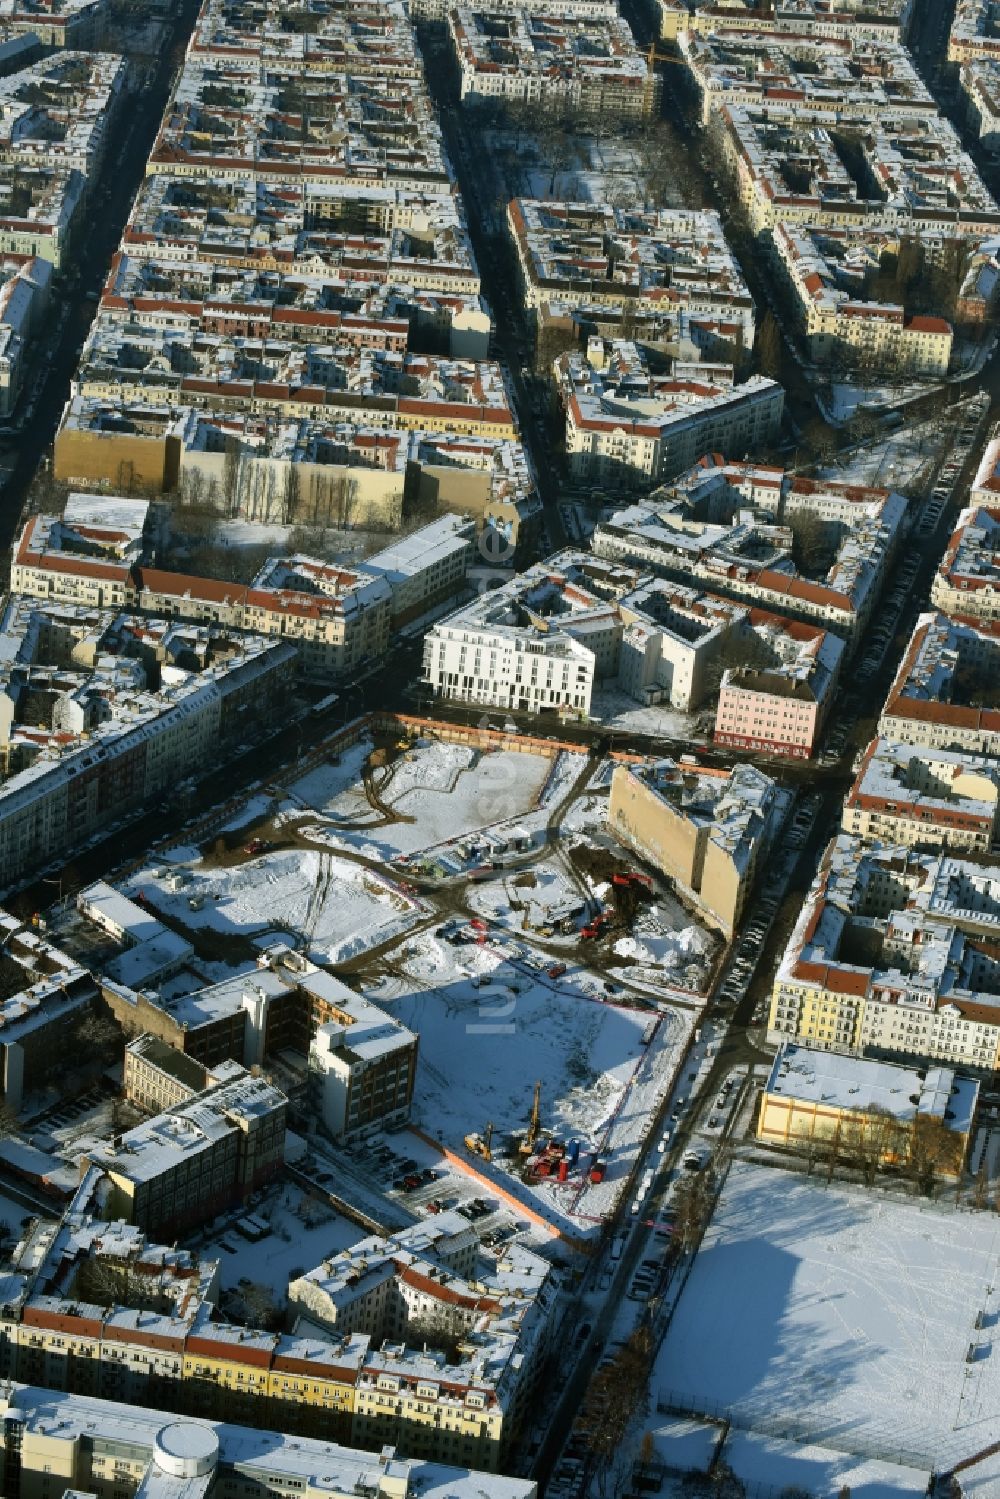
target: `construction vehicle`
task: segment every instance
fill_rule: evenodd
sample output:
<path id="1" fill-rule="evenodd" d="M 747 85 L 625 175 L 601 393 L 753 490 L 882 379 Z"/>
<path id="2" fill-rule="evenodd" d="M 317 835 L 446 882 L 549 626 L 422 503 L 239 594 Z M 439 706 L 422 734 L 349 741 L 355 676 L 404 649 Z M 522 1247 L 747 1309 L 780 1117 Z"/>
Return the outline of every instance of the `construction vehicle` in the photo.
<path id="1" fill-rule="evenodd" d="M 653 888 L 652 876 L 635 871 L 623 871 L 612 874 L 612 885 L 625 888 L 639 886 L 651 892 Z"/>
<path id="2" fill-rule="evenodd" d="M 580 934 L 582 938 L 589 940 L 596 938 L 601 935 L 605 928 L 614 922 L 614 913 L 610 911 L 602 911 L 593 917 L 581 930 Z"/>
<path id="3" fill-rule="evenodd" d="M 520 1143 L 519 1150 L 522 1155 L 529 1155 L 533 1152 L 538 1137 L 540 1125 L 540 1105 L 541 1081 L 536 1081 L 534 1092 L 532 1111 L 527 1131 Z"/>
<path id="4" fill-rule="evenodd" d="M 491 1144 L 494 1126 L 492 1120 L 486 1124 L 485 1132 L 481 1135 L 477 1133 L 471 1133 L 465 1137 L 464 1142 L 466 1149 L 472 1154 L 477 1155 L 487 1162 L 492 1160 Z"/>

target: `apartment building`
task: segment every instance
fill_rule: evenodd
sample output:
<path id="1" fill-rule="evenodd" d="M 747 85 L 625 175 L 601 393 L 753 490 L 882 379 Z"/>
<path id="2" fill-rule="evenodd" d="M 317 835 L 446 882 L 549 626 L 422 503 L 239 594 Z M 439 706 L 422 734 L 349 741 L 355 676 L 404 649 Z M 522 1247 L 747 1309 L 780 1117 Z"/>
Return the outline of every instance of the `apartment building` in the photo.
<path id="1" fill-rule="evenodd" d="M 862 1155 L 871 1151 L 882 1164 L 904 1166 L 911 1160 L 914 1135 L 926 1127 L 946 1130 L 950 1146 L 940 1164 L 941 1173 L 957 1177 L 966 1161 L 978 1105 L 979 1085 L 974 1079 L 957 1074 L 952 1067 L 915 1068 L 844 1054 L 832 1053 L 787 1042 L 780 1046 L 761 1095 L 756 1134 L 761 1142 L 810 1153 L 841 1147 L 846 1155 L 853 1146 Z"/>
<path id="2" fill-rule="evenodd" d="M 44 328 L 50 305 L 53 264 L 34 254 L 23 263 L 0 268 L 0 419 L 8 419 L 14 414 L 21 396 L 34 342 Z"/>
<path id="3" fill-rule="evenodd" d="M 522 531 L 529 540 L 540 516 L 540 502 L 521 441 L 516 438 L 389 426 L 237 410 L 131 403 L 75 396 L 66 406 L 55 443 L 54 473 L 74 485 L 120 486 L 128 484 L 178 492 L 185 501 L 256 521 L 287 524 L 298 515 L 343 529 L 360 526 L 393 530 L 401 525 L 404 501 L 411 497 L 424 513 L 442 511 L 473 516 L 480 531 L 497 529 L 515 546 Z"/>
<path id="4" fill-rule="evenodd" d="M 459 195 L 445 153 L 411 17 L 399 1 L 309 7 L 309 31 L 297 30 L 274 0 L 243 8 L 227 0 L 204 0 L 179 78 L 147 165 L 147 173 L 108 275 L 55 444 L 54 472 L 78 485 L 170 491 L 256 521 L 286 524 L 307 517 L 338 526 L 398 527 L 405 498 L 442 492 L 441 510 L 467 512 L 512 543 L 536 524 L 539 505 L 520 444 L 503 373 L 488 357 L 491 325 Z M 445 473 L 464 442 L 470 455 L 460 473 Z M 476 504 L 461 505 L 463 482 Z"/>
<path id="5" fill-rule="evenodd" d="M 641 705 L 664 703 L 685 712 L 698 708 L 713 689 L 716 665 L 747 618 L 747 610 L 720 597 L 649 576 L 619 599 L 619 608 L 623 626 L 619 651 L 617 686 Z"/>
<path id="6" fill-rule="evenodd" d="M 491 0 L 491 9 L 501 11 L 537 9 L 550 16 L 558 18 L 566 17 L 570 18 L 591 16 L 596 19 L 613 20 L 620 14 L 616 0 Z M 410 13 L 417 19 L 445 21 L 450 7 L 446 0 L 418 0 L 410 6 Z"/>
<path id="7" fill-rule="evenodd" d="M 568 551 L 536 564 L 496 589 L 486 592 L 438 622 L 424 637 L 423 678 L 440 697 L 536 712 L 588 714 L 595 682 L 617 676 L 624 621 L 616 600 L 636 584 L 639 576 L 632 571 L 600 569 L 587 554 Z"/>
<path id="8" fill-rule="evenodd" d="M 408 475 L 422 508 L 473 516 L 484 552 L 500 560 L 515 560 L 519 545 L 529 550 L 538 534 L 542 516 L 542 504 L 524 448 L 520 442 L 450 434 L 420 433 L 411 435 Z"/>
<path id="9" fill-rule="evenodd" d="M 553 1335 L 553 1309 L 560 1278 L 546 1260 L 517 1244 L 507 1244 L 494 1270 L 485 1262 L 475 1232 L 458 1213 L 449 1212 L 384 1239 L 373 1237 L 334 1255 L 290 1284 L 288 1295 L 298 1331 L 363 1332 L 382 1345 L 382 1357 L 369 1355 L 355 1394 L 354 1431 L 366 1445 L 376 1445 L 398 1431 L 405 1449 L 420 1452 L 450 1441 L 456 1453 L 478 1452 L 477 1461 L 491 1471 L 529 1408 Z M 438 1348 L 459 1347 L 459 1360 L 449 1368 Z M 428 1431 L 430 1410 L 439 1432 Z"/>
<path id="10" fill-rule="evenodd" d="M 259 959 L 257 971 L 227 979 L 180 997 L 160 997 L 155 976 L 135 987 L 122 961 L 144 954 L 140 943 L 106 965 L 100 982 L 103 999 L 127 1033 L 143 1032 L 126 1052 L 125 1085 L 129 1095 L 141 1108 L 169 1107 L 189 1096 L 183 1092 L 198 1077 L 226 1079 L 225 1066 L 258 1067 L 288 1048 L 307 1057 L 315 1116 L 331 1136 L 340 1139 L 376 1124 L 391 1126 L 406 1122 L 411 1107 L 418 1059 L 418 1037 L 386 1012 L 288 948 L 278 947 Z M 116 892 L 99 884 L 83 894 L 78 903 L 83 917 L 93 920 L 119 904 L 132 905 Z"/>
<path id="11" fill-rule="evenodd" d="M 158 920 L 143 906 L 127 898 L 104 881 L 99 881 L 77 894 L 76 907 L 81 914 L 120 943 L 123 951 L 105 965 L 104 972 L 112 979 L 137 989 L 164 983 L 187 965 L 194 955 L 193 944 Z"/>
<path id="12" fill-rule="evenodd" d="M 737 930 L 754 886 L 757 871 L 773 845 L 791 803 L 791 796 L 758 768 L 744 763 L 726 771 L 662 760 L 614 767 L 607 822 L 616 837 L 676 882 L 682 894 L 694 903 L 707 919 L 729 938 Z"/>
<path id="13" fill-rule="evenodd" d="M 239 1419 L 254 1428 L 274 1426 L 297 1437 L 330 1436 L 384 1453 L 391 1442 L 415 1461 L 472 1462 L 489 1473 L 505 1464 L 532 1397 L 556 1328 L 561 1278 L 546 1261 L 515 1244 L 487 1256 L 461 1216 L 445 1213 L 384 1240 L 373 1236 L 352 1250 L 335 1254 L 292 1283 L 298 1326 L 294 1333 L 260 1332 L 217 1318 L 218 1263 L 151 1243 L 132 1226 L 97 1218 L 91 1209 L 107 1187 L 99 1169 L 89 1169 L 61 1223 L 36 1220 L 15 1252 L 0 1321 L 0 1360 L 6 1376 L 40 1383 L 71 1396 L 118 1398 L 134 1403 L 139 1420 L 150 1405 L 211 1421 Z M 122 1308 L 120 1287 L 144 1287 L 143 1309 Z M 351 1320 L 369 1323 L 371 1332 L 344 1330 Z"/>
<path id="14" fill-rule="evenodd" d="M 306 70 L 335 75 L 346 68 L 353 75 L 376 78 L 387 72 L 418 82 L 422 72 L 407 11 L 394 0 L 387 4 L 374 0 L 352 0 L 351 4 L 308 4 L 307 9 L 311 30 L 302 32 L 283 26 L 283 12 L 272 0 L 205 0 L 196 19 L 190 50 L 199 58 L 216 58 L 252 75 L 264 64 L 275 66 L 305 60 Z M 302 41 L 303 35 L 316 39 L 314 44 Z"/>
<path id="15" fill-rule="evenodd" d="M 994 0 L 957 0 L 949 35 L 947 56 L 949 61 L 962 63 L 979 58 L 989 59 L 1000 58 L 1000 18 L 997 14 Z"/>
<path id="16" fill-rule="evenodd" d="M 224 1081 L 210 1084 L 204 1091 L 133 1128 L 110 1143 L 90 1148 L 81 1165 L 98 1167 L 110 1184 L 105 1210 L 111 1220 L 121 1218 L 151 1234 L 170 1236 L 199 1225 L 236 1205 L 278 1176 L 284 1164 L 287 1099 L 271 1084 L 240 1069 L 229 1069 Z"/>
<path id="17" fill-rule="evenodd" d="M 176 408 L 197 404 L 213 411 L 241 411 L 353 423 L 377 430 L 425 431 L 514 438 L 516 426 L 504 377 L 497 363 L 356 346 L 315 331 L 285 327 L 266 336 L 249 336 L 236 340 L 200 337 L 196 326 L 162 324 L 155 312 L 146 319 L 135 312 L 125 327 L 96 318 L 82 351 L 74 388 L 77 398 L 124 403 L 149 402 Z"/>
<path id="18" fill-rule="evenodd" d="M 56 1486 L 68 1495 L 91 1494 L 97 1499 L 268 1499 L 295 1493 L 305 1499 L 354 1499 L 361 1494 L 381 1499 L 533 1499 L 538 1488 L 532 1480 L 502 1477 L 416 1457 L 404 1459 L 391 1445 L 376 1454 L 314 1438 L 292 1438 L 280 1431 L 257 1430 L 203 1417 L 181 1417 L 167 1401 L 159 1411 L 85 1394 L 69 1394 L 7 1381 L 0 1388 L 1 1450 L 6 1472 L 16 1470 L 23 1499 L 47 1499 Z"/>
<path id="19" fill-rule="evenodd" d="M 1000 1064 L 1000 967 L 996 959 L 1000 914 L 1000 882 L 994 869 L 942 853 L 923 855 L 905 847 L 864 844 L 841 833 L 829 846 L 786 948 L 775 981 L 767 1030 L 772 1041 L 796 1040 L 820 1049 L 941 1063 L 979 1074 L 992 1073 Z"/>
<path id="20" fill-rule="evenodd" d="M 701 587 L 740 602 L 835 632 L 851 646 L 861 638 L 904 530 L 907 503 L 903 496 L 885 490 L 783 477 L 774 470 L 725 463 L 711 455 L 675 483 L 619 511 L 596 527 L 591 544 L 596 555 L 608 560 L 638 564 L 659 575 Z M 793 525 L 806 514 L 820 525 L 834 560 L 820 577 L 802 575 L 792 559 Z"/>
<path id="21" fill-rule="evenodd" d="M 716 743 L 757 753 L 808 759 L 817 751 L 833 700 L 845 653 L 844 641 L 829 631 L 756 609 L 748 611 L 744 630 L 732 641 L 731 660 L 721 676 L 713 736 Z"/>
<path id="22" fill-rule="evenodd" d="M 846 169 L 837 146 L 840 133 L 825 113 L 808 110 L 795 100 L 784 106 L 779 96 L 769 96 L 766 105 L 723 104 L 719 112 L 725 155 L 739 197 L 756 235 L 775 230 L 779 224 L 863 230 L 928 230 L 962 236 L 991 236 L 1000 226 L 1000 212 L 951 125 L 939 114 L 900 117 L 888 111 L 875 115 L 864 129 L 855 127 L 866 180 L 879 182 L 879 195 L 864 195 L 857 179 Z"/>
<path id="23" fill-rule="evenodd" d="M 916 376 L 941 377 L 948 373 L 954 341 L 954 330 L 948 320 L 932 315 L 908 313 L 902 305 L 876 300 L 867 292 L 868 283 L 878 275 L 883 254 L 899 252 L 899 236 L 834 227 L 776 223 L 767 238 L 772 257 L 792 298 L 797 326 L 810 360 L 819 365 L 836 365 Z"/>
<path id="24" fill-rule="evenodd" d="M 311 1009 L 320 1008 L 330 1017 L 317 1026 L 309 1048 L 309 1067 L 319 1117 L 328 1133 L 336 1139 L 349 1138 L 374 1125 L 390 1128 L 405 1123 L 409 1116 L 415 1084 L 419 1038 L 379 1007 L 363 998 L 329 973 L 310 969 L 297 976 Z"/>
<path id="25" fill-rule="evenodd" d="M 147 540 L 138 537 L 123 551 L 115 519 L 119 501 L 102 499 L 91 504 L 87 524 L 75 523 L 72 508 L 61 517 L 33 516 L 21 531 L 11 572 L 18 592 L 42 599 L 59 598 L 95 608 L 130 607 L 279 640 L 294 649 L 305 674 L 321 678 L 347 675 L 384 654 L 391 631 L 462 594 L 473 551 L 476 523 L 466 516 L 444 515 L 350 569 L 303 556 L 269 558 L 249 585 L 232 584 L 146 566 Z M 482 524 L 491 523 L 485 501 Z M 485 476 L 493 483 L 495 470 Z"/>
<path id="26" fill-rule="evenodd" d="M 23 982 L 0 1002 L 0 1094 L 11 1113 L 19 1113 L 27 1093 L 44 1088 L 51 1077 L 61 1069 L 68 1050 L 82 1047 L 78 1037 L 81 1024 L 94 1009 L 99 992 L 93 977 L 77 960 L 50 943 L 40 932 L 6 911 L 0 909 L 0 946 L 9 962 L 23 970 Z"/>
<path id="27" fill-rule="evenodd" d="M 843 806 L 842 825 L 844 832 L 867 841 L 922 848 L 948 849 L 987 856 L 994 851 L 1000 822 L 1000 766 L 982 756 L 897 743 L 882 738 L 873 740 L 863 754 L 856 778 Z"/>
<path id="28" fill-rule="evenodd" d="M 1000 145 L 1000 48 L 997 55 L 974 58 L 961 64 L 959 71 L 959 85 L 964 101 L 966 122 L 983 147 L 993 153 Z"/>
<path id="29" fill-rule="evenodd" d="M 402 5 L 391 2 L 384 10 L 384 23 L 366 27 L 364 11 L 346 21 L 341 7 L 317 19 L 318 46 L 311 53 L 294 41 L 292 55 L 266 59 L 261 73 L 260 43 L 251 43 L 244 60 L 227 49 L 224 35 L 200 25 L 149 157 L 148 170 L 162 177 L 208 180 L 237 176 L 252 160 L 257 180 L 287 189 L 306 182 L 364 188 L 413 184 L 448 197 L 454 190 L 437 122 L 423 78 L 414 36 Z M 226 132 L 215 130 L 215 83 L 221 63 L 231 75 Z M 292 85 L 300 123 L 294 152 L 287 151 L 281 126 Z M 345 48 L 345 29 L 356 25 L 380 45 L 363 55 Z M 262 6 L 258 22 L 269 16 L 262 38 L 265 51 L 280 31 L 277 5 Z M 204 7 L 203 20 L 212 15 L 215 7 Z"/>
<path id="30" fill-rule="evenodd" d="M 996 674 L 1000 668 L 1000 624 L 964 618 L 951 618 L 938 612 L 919 616 L 879 719 L 879 732 L 884 737 L 907 744 L 994 757 L 1000 752 L 1000 710 L 994 707 Z"/>
<path id="31" fill-rule="evenodd" d="M 103 827 L 153 802 L 181 779 L 217 760 L 221 746 L 252 737 L 282 709 L 294 680 L 296 653 L 286 642 L 153 616 L 135 616 L 78 604 L 47 602 L 14 593 L 0 619 L 0 875 L 9 889 L 57 856 L 64 860 Z"/>
<path id="32" fill-rule="evenodd" d="M 447 25 L 460 80 L 460 98 L 468 104 L 500 99 L 618 119 L 643 119 L 655 114 L 659 98 L 659 80 L 638 51 L 629 26 L 617 12 L 596 14 L 594 6 L 585 2 L 572 8 L 564 4 L 551 13 L 536 3 L 522 7 L 458 4 L 448 8 Z"/>
<path id="33" fill-rule="evenodd" d="M 1000 623 L 1000 506 L 989 507 L 981 503 L 965 508 L 960 515 L 932 584 L 931 601 L 935 608 L 950 616 L 992 624 Z"/>
<path id="34" fill-rule="evenodd" d="M 103 160 L 115 117 L 125 98 L 128 70 L 124 59 L 106 52 L 59 51 L 6 77 L 0 77 L 0 165 L 34 165 L 92 176 Z"/>
<path id="35" fill-rule="evenodd" d="M 34 63 L 15 55 L 16 71 L 0 78 L 0 255 L 22 262 L 35 258 L 48 263 L 50 271 L 61 269 L 87 204 L 90 180 L 103 163 L 108 141 L 127 93 L 128 69 L 123 59 L 107 54 L 63 50 Z M 62 32 L 73 6 L 37 9 L 29 5 L 4 20 L 19 45 L 24 35 L 21 24 L 29 13 L 38 19 L 31 54 L 43 43 L 60 46 L 48 32 Z M 18 303 L 25 295 L 19 290 L 3 324 L 12 327 L 4 336 L 7 360 L 14 361 L 16 340 L 27 332 L 17 326 Z M 46 274 L 36 265 L 31 279 L 40 283 Z M 99 10 L 99 0 L 93 0 L 92 11 Z M 18 286 L 16 276 L 6 286 Z"/>
<path id="36" fill-rule="evenodd" d="M 39 258 L 50 263 L 58 272 L 63 266 L 83 217 L 82 211 L 87 201 L 87 179 L 77 170 L 32 165 L 24 168 L 13 166 L 0 169 L 0 189 L 6 188 L 5 202 L 0 208 L 0 252 L 6 257 Z M 19 191 L 13 192 L 15 177 Z"/>
<path id="37" fill-rule="evenodd" d="M 153 1035 L 143 1034 L 128 1044 L 124 1054 L 122 1090 L 127 1101 L 145 1113 L 157 1115 L 177 1108 L 203 1092 L 215 1081 L 221 1080 L 219 1069 L 212 1070 Z M 222 1068 L 238 1066 L 234 1063 L 223 1063 Z"/>
<path id="38" fill-rule="evenodd" d="M 99 47 L 104 31 L 105 0 L 18 0 L 17 6 L 4 16 L 4 28 L 18 38 L 33 37 L 43 46 L 57 48 L 90 49 Z"/>
<path id="39" fill-rule="evenodd" d="M 374 577 L 384 580 L 390 589 L 390 630 L 413 624 L 465 592 L 467 575 L 474 558 L 476 523 L 466 515 L 447 514 L 390 544 L 367 559 L 363 568 Z"/>
<path id="40" fill-rule="evenodd" d="M 837 42 L 854 39 L 891 43 L 905 40 L 912 16 L 913 0 L 781 0 L 773 6 L 759 8 L 753 1 L 730 4 L 720 2 L 700 4 L 673 22 L 678 34 L 686 30 L 708 33 L 730 29 L 743 33 L 751 30 L 760 35 L 779 35 L 788 33 Z M 662 5 L 668 9 L 673 0 L 661 0 Z"/>
<path id="41" fill-rule="evenodd" d="M 902 118 L 936 113 L 938 107 L 907 51 L 897 40 L 871 39 L 853 31 L 836 39 L 811 28 L 804 16 L 801 29 L 786 32 L 759 30 L 749 15 L 744 30 L 732 25 L 713 30 L 690 27 L 681 32 L 677 43 L 697 90 L 702 124 L 707 125 L 714 111 L 726 104 L 769 104 L 774 95 L 780 108 L 790 111 L 798 108 L 840 120 L 857 119 L 867 121 L 884 110 Z"/>
<path id="42" fill-rule="evenodd" d="M 319 197 L 307 207 L 299 198 L 287 206 L 277 194 L 261 203 L 245 183 L 226 184 L 221 191 L 232 198 L 231 216 L 243 215 L 259 223 L 259 240 L 277 247 L 292 241 L 292 265 L 264 266 L 262 254 L 242 249 L 234 229 L 232 240 L 208 236 L 208 205 L 181 214 L 180 185 L 155 177 L 144 186 L 106 280 L 97 316 L 107 323 L 127 324 L 135 309 L 167 319 L 184 317 L 202 332 L 263 334 L 284 329 L 304 329 L 365 347 L 404 349 L 419 336 L 446 342 L 451 357 L 486 359 L 491 325 L 480 296 L 480 282 L 460 205 L 454 199 L 399 190 L 382 198 L 377 193 Z M 337 215 L 364 223 L 360 230 L 337 224 Z M 212 223 L 221 216 L 213 204 Z"/>
<path id="43" fill-rule="evenodd" d="M 778 383 L 757 375 L 736 386 L 731 367 L 653 374 L 643 350 L 633 342 L 592 337 L 584 354 L 571 352 L 560 355 L 552 366 L 558 394 L 565 413 L 565 448 L 571 476 L 612 488 L 641 488 L 664 482 L 690 468 L 706 450 L 736 456 L 772 442 L 779 432 L 785 394 Z"/>
<path id="44" fill-rule="evenodd" d="M 708 210 L 622 208 L 598 203 L 567 203 L 518 198 L 508 205 L 507 225 L 517 255 L 524 305 L 540 327 L 551 318 L 562 318 L 575 308 L 585 308 L 588 316 L 640 319 L 647 316 L 660 318 L 659 341 L 668 342 L 682 334 L 697 345 L 700 328 L 707 343 L 722 341 L 750 348 L 754 337 L 754 306 L 744 279 L 725 237 L 719 215 Z"/>

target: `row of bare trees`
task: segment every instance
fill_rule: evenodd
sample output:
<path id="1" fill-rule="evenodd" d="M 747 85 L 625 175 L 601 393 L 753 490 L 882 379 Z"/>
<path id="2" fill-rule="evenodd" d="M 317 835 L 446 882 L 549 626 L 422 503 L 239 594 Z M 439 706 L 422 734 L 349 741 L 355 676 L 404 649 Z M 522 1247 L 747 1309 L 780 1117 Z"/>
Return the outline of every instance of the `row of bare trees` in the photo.
<path id="1" fill-rule="evenodd" d="M 960 1178 L 964 1148 L 964 1138 L 939 1116 L 920 1114 L 910 1121 L 902 1120 L 877 1104 L 864 1110 L 842 1115 L 831 1133 L 818 1134 L 807 1141 L 797 1141 L 798 1146 L 806 1155 L 810 1173 L 818 1165 L 826 1167 L 828 1181 L 837 1168 L 859 1170 L 866 1185 L 873 1185 L 881 1170 L 889 1166 L 911 1181 L 923 1195 L 931 1195 L 943 1178 Z"/>

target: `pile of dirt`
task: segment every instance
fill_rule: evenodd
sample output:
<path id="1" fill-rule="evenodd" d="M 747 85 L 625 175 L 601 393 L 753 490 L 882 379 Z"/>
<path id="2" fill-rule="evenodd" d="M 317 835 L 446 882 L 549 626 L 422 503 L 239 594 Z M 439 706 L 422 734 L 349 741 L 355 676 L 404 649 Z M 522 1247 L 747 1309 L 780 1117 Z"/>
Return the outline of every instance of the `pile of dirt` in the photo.
<path id="1" fill-rule="evenodd" d="M 585 844 L 578 844 L 569 849 L 568 854 L 574 868 L 582 875 L 596 884 L 610 881 L 614 873 L 621 868 L 621 859 L 606 849 Z"/>

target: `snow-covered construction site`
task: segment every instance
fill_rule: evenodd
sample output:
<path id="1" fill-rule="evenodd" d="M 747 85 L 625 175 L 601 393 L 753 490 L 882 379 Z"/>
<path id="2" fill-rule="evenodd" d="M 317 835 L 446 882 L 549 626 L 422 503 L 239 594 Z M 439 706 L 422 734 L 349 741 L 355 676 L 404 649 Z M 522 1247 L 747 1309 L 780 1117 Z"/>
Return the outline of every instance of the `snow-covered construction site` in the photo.
<path id="1" fill-rule="evenodd" d="M 245 800 L 202 819 L 113 883 L 159 927 L 155 940 L 95 948 L 95 930 L 79 912 L 64 917 L 62 937 L 99 960 L 114 985 L 140 991 L 193 1025 L 226 998 L 220 986 L 263 967 L 274 952 L 289 951 L 336 972 L 355 994 L 418 1035 L 420 1052 L 409 1118 L 427 1142 L 529 1211 L 550 1232 L 592 1235 L 633 1187 L 640 1157 L 662 1113 L 725 945 L 684 889 L 620 844 L 607 829 L 611 764 L 555 742 L 397 721 L 352 725 L 307 762 L 296 762 Z"/>

